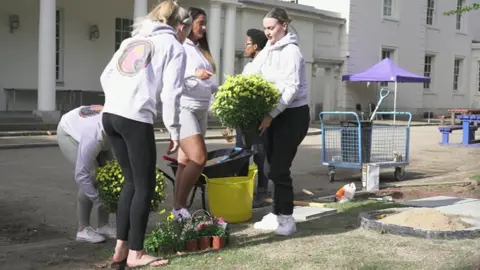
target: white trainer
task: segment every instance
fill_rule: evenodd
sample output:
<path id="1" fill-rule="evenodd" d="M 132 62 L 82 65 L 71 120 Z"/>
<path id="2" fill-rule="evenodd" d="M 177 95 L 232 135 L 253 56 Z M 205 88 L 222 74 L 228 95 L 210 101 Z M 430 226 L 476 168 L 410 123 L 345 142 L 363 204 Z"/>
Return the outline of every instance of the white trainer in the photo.
<path id="1" fill-rule="evenodd" d="M 178 221 L 186 219 L 190 219 L 191 218 L 191 214 L 189 212 L 186 208 L 182 208 L 178 210 L 173 209 L 172 212 L 174 216 L 174 219 Z"/>
<path id="2" fill-rule="evenodd" d="M 116 232 L 116 228 L 115 228 L 110 224 L 106 224 L 108 225 L 105 225 L 96 229 L 96 232 L 101 235 L 109 239 L 116 239 L 117 234 Z"/>
<path id="3" fill-rule="evenodd" d="M 105 242 L 106 240 L 106 238 L 100 234 L 96 232 L 96 230 L 89 226 L 87 227 L 86 227 L 81 231 L 77 232 L 76 239 L 76 241 L 83 242 L 94 243 L 98 243 Z"/>
<path id="4" fill-rule="evenodd" d="M 278 228 L 274 232 L 278 235 L 284 236 L 288 236 L 296 232 L 296 226 L 295 221 L 292 215 L 279 215 L 278 218 Z"/>
<path id="5" fill-rule="evenodd" d="M 254 229 L 262 230 L 273 231 L 277 229 L 279 225 L 277 218 L 278 218 L 277 215 L 273 214 L 274 213 L 269 213 L 263 217 L 261 221 L 255 223 L 254 225 Z"/>

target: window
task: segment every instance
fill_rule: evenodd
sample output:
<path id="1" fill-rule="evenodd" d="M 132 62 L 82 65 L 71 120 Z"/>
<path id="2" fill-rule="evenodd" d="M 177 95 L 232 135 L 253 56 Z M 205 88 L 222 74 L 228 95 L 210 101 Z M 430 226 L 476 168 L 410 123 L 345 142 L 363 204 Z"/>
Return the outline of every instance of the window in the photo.
<path id="1" fill-rule="evenodd" d="M 117 18 L 115 20 L 115 51 L 117 51 L 121 45 L 122 41 L 131 36 L 131 27 L 133 24 L 133 20 L 129 19 Z"/>
<path id="2" fill-rule="evenodd" d="M 454 61 L 454 65 L 453 80 L 453 89 L 456 93 L 459 90 L 460 78 L 461 67 L 463 59 L 456 58 Z"/>
<path id="3" fill-rule="evenodd" d="M 477 84 L 477 89 L 479 93 L 480 91 L 480 61 L 476 62 L 478 63 L 477 66 L 478 64 L 478 69 Z"/>
<path id="4" fill-rule="evenodd" d="M 63 18 L 61 10 L 56 10 L 56 81 L 59 82 L 63 81 Z"/>
<path id="5" fill-rule="evenodd" d="M 434 1 L 436 0 L 427 0 L 427 9 L 426 24 L 429 25 L 433 25 L 434 21 L 434 10 L 435 12 L 434 5 Z"/>
<path id="6" fill-rule="evenodd" d="M 462 28 L 462 14 L 457 14 L 456 17 L 456 30 L 461 30 Z M 457 9 L 462 9 L 464 5 L 464 0 L 457 0 Z"/>
<path id="7" fill-rule="evenodd" d="M 383 16 L 385 16 L 389 17 L 393 16 L 393 1 L 395 0 L 383 0 Z"/>
<path id="8" fill-rule="evenodd" d="M 432 82 L 432 77 L 431 79 L 433 65 L 434 57 L 433 55 L 425 55 L 424 62 L 424 75 L 425 77 L 429 77 L 431 80 Z M 430 88 L 431 82 L 425 82 L 424 85 L 424 89 L 426 90 L 430 90 Z"/>
<path id="9" fill-rule="evenodd" d="M 384 49 L 386 48 L 382 49 L 381 56 L 382 60 L 386 58 L 388 58 L 392 59 L 394 56 L 394 50 L 392 49 Z M 389 86 L 388 85 L 388 82 L 380 82 L 380 86 L 385 87 Z"/>

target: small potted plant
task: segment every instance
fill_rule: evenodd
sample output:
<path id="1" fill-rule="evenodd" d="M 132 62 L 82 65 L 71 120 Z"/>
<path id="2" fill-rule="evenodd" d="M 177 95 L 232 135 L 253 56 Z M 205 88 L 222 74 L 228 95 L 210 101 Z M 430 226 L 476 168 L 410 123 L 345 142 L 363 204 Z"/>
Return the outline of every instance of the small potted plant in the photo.
<path id="1" fill-rule="evenodd" d="M 191 219 L 184 221 L 184 223 L 182 233 L 182 237 L 185 244 L 184 246 L 184 250 L 187 251 L 197 251 L 199 248 L 199 240 L 197 227 L 196 227 Z"/>
<path id="2" fill-rule="evenodd" d="M 211 247 L 212 239 L 213 222 L 206 217 L 204 216 L 205 217 L 200 217 L 196 218 L 196 222 L 195 222 L 198 233 L 199 239 L 199 250 L 203 250 L 207 249 Z"/>
<path id="3" fill-rule="evenodd" d="M 181 236 L 183 225 L 180 223 L 175 221 L 171 212 L 167 217 L 166 220 L 156 225 L 152 232 L 146 236 L 144 244 L 145 250 L 149 252 L 155 253 L 159 253 L 168 254 L 177 251 L 181 251 L 184 247 L 184 243 Z"/>
<path id="4" fill-rule="evenodd" d="M 214 218 L 213 223 L 213 229 L 214 227 L 212 242 L 212 248 L 217 250 L 225 247 L 225 245 L 227 234 L 227 225 L 228 225 L 224 220 L 224 219 L 220 217 L 221 218 Z"/>
<path id="5" fill-rule="evenodd" d="M 165 254 L 172 253 L 174 249 L 174 236 L 173 231 L 171 226 L 168 222 L 164 222 L 157 225 L 152 231 L 145 239 L 144 247 L 146 251 L 154 253 L 163 253 Z"/>

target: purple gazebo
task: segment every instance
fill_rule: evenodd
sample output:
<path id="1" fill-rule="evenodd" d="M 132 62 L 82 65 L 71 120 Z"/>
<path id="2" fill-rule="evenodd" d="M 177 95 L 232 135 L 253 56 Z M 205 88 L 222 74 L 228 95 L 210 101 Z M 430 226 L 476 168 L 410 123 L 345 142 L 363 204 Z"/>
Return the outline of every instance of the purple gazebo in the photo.
<path id="1" fill-rule="evenodd" d="M 430 78 L 414 74 L 398 66 L 389 58 L 386 58 L 381 61 L 368 69 L 356 74 L 345 75 L 341 77 L 343 81 L 362 82 L 395 82 L 394 103 L 394 112 L 396 112 L 397 90 L 397 82 L 406 83 L 421 83 L 430 82 Z M 395 121 L 395 113 L 394 115 L 394 123 Z"/>

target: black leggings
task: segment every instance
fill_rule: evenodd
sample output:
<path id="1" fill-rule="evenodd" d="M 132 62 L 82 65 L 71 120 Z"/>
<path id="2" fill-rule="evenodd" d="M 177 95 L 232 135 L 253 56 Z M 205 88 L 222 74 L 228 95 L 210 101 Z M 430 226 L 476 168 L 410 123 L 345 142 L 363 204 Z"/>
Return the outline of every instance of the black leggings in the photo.
<path id="1" fill-rule="evenodd" d="M 298 147 L 305 137 L 308 131 L 310 119 L 309 105 L 287 109 L 273 119 L 271 125 L 266 131 L 265 137 L 266 157 L 267 161 L 265 165 L 266 174 L 274 183 L 274 196 L 273 213 L 277 215 L 292 215 L 294 206 L 294 194 L 290 168 L 297 152 Z"/>
<path id="2" fill-rule="evenodd" d="M 129 242 L 129 249 L 138 251 L 143 250 L 143 244 L 148 221 L 151 202 L 155 187 L 156 153 L 156 148 L 153 125 L 128 119 L 114 114 L 104 113 L 102 121 L 106 133 L 123 173 L 125 180 L 118 204 L 117 217 L 117 239 Z"/>

